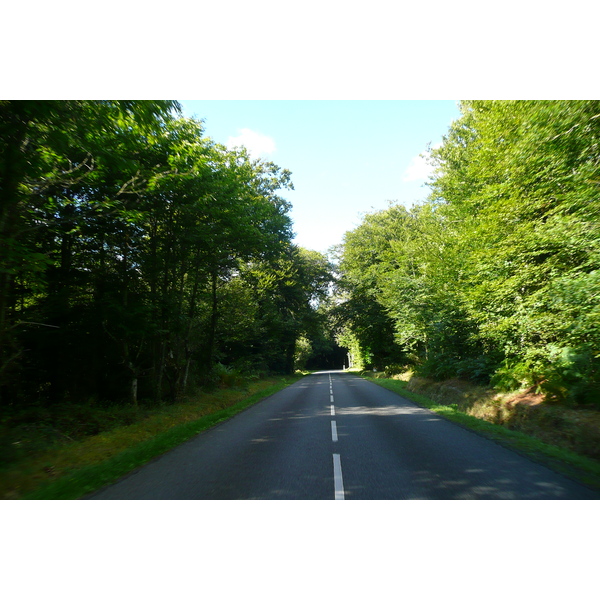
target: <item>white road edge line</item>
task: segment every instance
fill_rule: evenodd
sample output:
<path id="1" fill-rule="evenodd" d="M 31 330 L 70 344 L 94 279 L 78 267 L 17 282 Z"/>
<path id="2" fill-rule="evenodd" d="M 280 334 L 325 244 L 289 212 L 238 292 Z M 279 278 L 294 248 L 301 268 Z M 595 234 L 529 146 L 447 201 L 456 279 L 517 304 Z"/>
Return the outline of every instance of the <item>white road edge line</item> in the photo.
<path id="1" fill-rule="evenodd" d="M 335 421 L 331 421 L 332 439 L 333 442 L 337 442 L 338 441 L 337 430 L 336 422 Z"/>
<path id="2" fill-rule="evenodd" d="M 343 500 L 345 499 L 341 466 L 340 454 L 333 454 L 334 481 L 335 500 Z"/>

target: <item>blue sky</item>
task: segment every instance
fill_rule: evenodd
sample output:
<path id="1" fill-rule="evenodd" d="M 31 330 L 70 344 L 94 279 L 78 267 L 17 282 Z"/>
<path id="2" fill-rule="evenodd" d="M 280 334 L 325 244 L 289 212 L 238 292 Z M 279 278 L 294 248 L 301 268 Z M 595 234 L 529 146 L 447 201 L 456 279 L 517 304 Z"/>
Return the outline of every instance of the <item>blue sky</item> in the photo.
<path id="1" fill-rule="evenodd" d="M 298 245 L 322 252 L 341 242 L 344 233 L 358 225 L 364 213 L 385 208 L 390 200 L 409 206 L 427 196 L 425 163 L 418 157 L 431 145 L 440 143 L 450 124 L 459 114 L 457 102 L 452 100 L 419 101 L 415 100 L 321 100 L 241 101 L 200 100 L 196 101 L 181 101 L 186 116 L 205 120 L 205 134 L 217 142 L 228 145 L 245 145 L 252 153 L 291 171 L 295 190 L 281 193 L 293 206 L 291 213 Z"/>

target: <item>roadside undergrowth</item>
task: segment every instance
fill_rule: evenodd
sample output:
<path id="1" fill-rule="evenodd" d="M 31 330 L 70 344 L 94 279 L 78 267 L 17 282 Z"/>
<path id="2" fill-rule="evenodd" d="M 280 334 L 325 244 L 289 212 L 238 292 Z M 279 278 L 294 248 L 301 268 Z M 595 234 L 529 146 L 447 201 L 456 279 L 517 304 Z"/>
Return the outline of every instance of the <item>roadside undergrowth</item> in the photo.
<path id="1" fill-rule="evenodd" d="M 3 467 L 0 471 L 0 499 L 73 499 L 78 498 L 114 481 L 125 474 L 219 422 L 229 418 L 253 404 L 298 380 L 302 375 L 283 377 L 274 377 L 246 382 L 243 386 L 229 389 L 221 389 L 186 398 L 175 404 L 140 411 L 138 420 L 79 440 L 62 439 L 60 443 L 41 451 L 30 453 Z"/>
<path id="2" fill-rule="evenodd" d="M 544 397 L 529 390 L 501 394 L 495 390 L 458 379 L 439 381 L 415 376 L 409 371 L 402 374 L 387 377 L 382 373 L 364 372 L 361 376 L 393 391 L 420 405 L 433 411 L 448 419 L 522 453 L 594 488 L 600 489 L 600 411 L 585 407 L 575 408 L 544 401 Z"/>

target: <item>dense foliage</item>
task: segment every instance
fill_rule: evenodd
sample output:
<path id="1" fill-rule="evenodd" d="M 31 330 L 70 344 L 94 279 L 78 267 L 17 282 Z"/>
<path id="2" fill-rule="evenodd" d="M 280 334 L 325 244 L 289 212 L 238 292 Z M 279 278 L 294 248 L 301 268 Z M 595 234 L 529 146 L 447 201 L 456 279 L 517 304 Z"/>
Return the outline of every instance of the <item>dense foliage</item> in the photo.
<path id="1" fill-rule="evenodd" d="M 600 181 L 600 101 L 472 101 L 461 103 L 461 118 L 452 124 L 441 146 L 430 152 L 435 169 L 428 200 L 409 210 L 398 204 L 365 216 L 361 225 L 347 233 L 337 252 L 336 294 L 331 297 L 332 266 L 323 255 L 294 246 L 288 204 L 279 193 L 292 188 L 290 173 L 270 162 L 252 159 L 244 149 L 229 150 L 204 136 L 203 122 L 181 117 L 177 102 L 161 101 L 1 101 L 0 110 L 0 400 L 4 406 L 90 400 L 133 403 L 172 400 L 191 389 L 234 373 L 290 372 L 295 368 L 342 368 L 347 347 L 355 365 L 395 371 L 409 366 L 433 378 L 464 377 L 506 389 L 532 385 L 552 398 L 581 402 L 600 400 L 600 235 L 598 222 Z"/>
<path id="2" fill-rule="evenodd" d="M 346 235 L 340 251 L 339 304 L 336 310 L 345 343 L 353 347 L 357 360 L 381 369 L 411 364 L 421 373 L 440 378 L 462 376 L 510 390 L 527 384 L 553 398 L 585 403 L 600 401 L 600 101 L 472 101 L 461 103 L 461 118 L 452 124 L 441 146 L 430 151 L 435 170 L 428 200 L 410 211 L 397 204 L 365 217 L 361 225 Z"/>
<path id="3" fill-rule="evenodd" d="M 118 402 L 158 401 L 175 398 L 194 385 L 209 383 L 222 372 L 288 372 L 294 369 L 297 341 L 314 330 L 318 304 L 329 286 L 330 266 L 322 256 L 293 246 L 289 205 L 278 193 L 291 188 L 290 173 L 267 161 L 252 159 L 244 149 L 229 150 L 205 137 L 201 121 L 181 117 L 178 103 L 167 101 L 1 101 L 0 108 L 0 391 L 2 405 L 90 400 Z"/>

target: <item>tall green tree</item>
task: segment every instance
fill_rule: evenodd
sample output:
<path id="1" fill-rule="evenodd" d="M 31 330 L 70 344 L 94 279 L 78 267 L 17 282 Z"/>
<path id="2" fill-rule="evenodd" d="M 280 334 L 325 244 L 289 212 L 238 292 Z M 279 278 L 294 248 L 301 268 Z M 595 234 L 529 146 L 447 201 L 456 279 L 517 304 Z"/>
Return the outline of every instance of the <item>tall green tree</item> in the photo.
<path id="1" fill-rule="evenodd" d="M 2 103 L 2 282 L 2 393 L 10 401 L 78 401 L 95 396 L 105 401 L 176 398 L 194 383 L 208 381 L 216 361 L 232 362 L 232 344 L 240 329 L 223 307 L 239 299 L 255 307 L 244 320 L 252 336 L 261 329 L 265 316 L 249 293 L 251 286 L 242 275 L 258 263 L 268 277 L 280 278 L 281 265 L 294 255 L 288 202 L 278 194 L 292 186 L 289 172 L 269 162 L 251 159 L 245 150 L 230 151 L 205 137 L 202 122 L 178 118 L 176 102 L 44 102 L 37 103 Z M 263 304 L 275 303 L 276 290 L 264 288 Z M 239 360 L 253 353 L 238 344 Z M 307 279 L 296 282 L 299 287 L 317 285 Z"/>
<path id="2" fill-rule="evenodd" d="M 465 376 L 506 385 L 535 385 L 552 397 L 582 401 L 600 396 L 598 318 L 597 306 L 599 253 L 598 214 L 600 103 L 596 101 L 471 101 L 461 103 L 462 117 L 451 126 L 441 146 L 431 152 L 436 170 L 427 202 L 407 212 L 397 206 L 366 217 L 362 225 L 346 236 L 340 269 L 347 299 L 342 305 L 349 313 L 351 334 L 382 353 L 390 338 L 359 319 L 373 310 L 392 325 L 395 344 L 408 353 L 420 372 L 440 377 Z"/>
<path id="3" fill-rule="evenodd" d="M 82 214 L 78 194 L 85 185 L 91 182 L 102 164 L 108 164 L 113 160 L 110 146 L 105 145 L 107 138 L 125 135 L 132 125 L 148 130 L 159 127 L 180 106 L 170 101 L 1 101 L 0 106 L 0 388 L 3 388 L 24 355 L 25 350 L 18 340 L 23 327 L 60 327 L 55 324 L 44 323 L 32 325 L 21 318 L 21 313 L 36 295 L 44 294 L 48 284 L 57 311 L 64 309 L 66 292 L 73 269 L 73 250 Z M 39 236 L 42 229 L 55 235 Z"/>
<path id="4" fill-rule="evenodd" d="M 586 378 L 595 378 L 594 354 L 598 344 L 593 325 L 582 338 L 580 327 L 576 345 L 571 333 L 575 321 L 587 320 L 584 311 L 564 299 L 567 287 L 585 288 L 592 298 L 597 292 L 592 274 L 598 268 L 597 199 L 599 166 L 597 156 L 600 110 L 600 103 L 588 101 L 471 102 L 462 104 L 464 116 L 457 129 L 469 128 L 471 138 L 468 144 L 459 144 L 451 137 L 435 153 L 440 170 L 432 189 L 446 212 L 461 223 L 460 234 L 468 250 L 465 254 L 469 275 L 468 287 L 464 297 L 466 309 L 478 323 L 480 337 L 485 347 L 504 356 L 508 364 L 518 365 L 521 372 L 529 372 L 530 381 L 539 384 L 557 379 L 556 369 L 566 371 L 562 355 L 587 356 Z M 460 178 L 452 157 L 462 155 Z M 569 395 L 565 385 L 554 391 L 559 396 Z"/>

